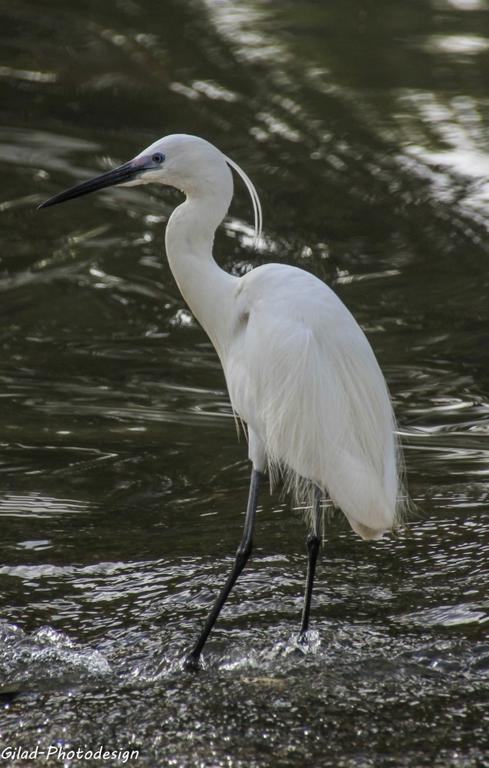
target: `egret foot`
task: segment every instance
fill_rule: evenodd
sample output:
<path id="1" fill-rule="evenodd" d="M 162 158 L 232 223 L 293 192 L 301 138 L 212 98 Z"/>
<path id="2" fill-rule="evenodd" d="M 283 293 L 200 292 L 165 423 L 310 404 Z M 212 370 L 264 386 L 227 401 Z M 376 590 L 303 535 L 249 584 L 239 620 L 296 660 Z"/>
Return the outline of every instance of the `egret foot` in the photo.
<path id="1" fill-rule="evenodd" d="M 191 652 L 185 656 L 182 662 L 182 669 L 186 671 L 195 672 L 202 670 L 203 666 L 200 658 L 200 654 L 195 654 Z"/>
<path id="2" fill-rule="evenodd" d="M 300 634 L 297 638 L 296 642 L 294 643 L 291 651 L 291 655 L 298 658 L 302 658 L 307 655 L 308 647 L 308 641 L 305 634 Z"/>

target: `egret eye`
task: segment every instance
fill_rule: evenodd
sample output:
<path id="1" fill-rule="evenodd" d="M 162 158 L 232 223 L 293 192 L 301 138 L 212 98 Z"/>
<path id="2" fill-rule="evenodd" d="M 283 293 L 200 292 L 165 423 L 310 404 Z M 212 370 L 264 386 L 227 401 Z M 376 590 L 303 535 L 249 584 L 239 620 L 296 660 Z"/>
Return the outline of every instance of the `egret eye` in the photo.
<path id="1" fill-rule="evenodd" d="M 159 164 L 163 163 L 164 159 L 164 155 L 161 153 L 156 153 L 152 155 L 152 161 L 158 164 Z"/>

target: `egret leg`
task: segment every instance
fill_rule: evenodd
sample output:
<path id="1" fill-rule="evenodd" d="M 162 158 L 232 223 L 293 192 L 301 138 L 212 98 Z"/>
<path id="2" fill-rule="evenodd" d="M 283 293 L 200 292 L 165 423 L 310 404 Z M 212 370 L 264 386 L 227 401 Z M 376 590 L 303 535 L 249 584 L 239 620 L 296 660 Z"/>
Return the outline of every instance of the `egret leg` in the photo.
<path id="1" fill-rule="evenodd" d="M 242 539 L 237 551 L 235 561 L 231 572 L 215 602 L 208 616 L 205 624 L 194 646 L 185 659 L 185 666 L 189 668 L 198 668 L 200 655 L 207 639 L 216 622 L 223 607 L 237 579 L 247 562 L 252 550 L 252 541 L 255 517 L 257 507 L 259 487 L 263 474 L 253 468 L 251 477 L 248 502 Z"/>
<path id="2" fill-rule="evenodd" d="M 320 488 L 316 488 L 315 494 L 314 523 L 313 531 L 308 536 L 306 542 L 308 554 L 308 561 L 305 590 L 304 600 L 299 641 L 304 643 L 309 624 L 310 609 L 317 558 L 321 542 L 320 534 L 321 522 L 321 510 L 320 508 L 321 494 Z"/>

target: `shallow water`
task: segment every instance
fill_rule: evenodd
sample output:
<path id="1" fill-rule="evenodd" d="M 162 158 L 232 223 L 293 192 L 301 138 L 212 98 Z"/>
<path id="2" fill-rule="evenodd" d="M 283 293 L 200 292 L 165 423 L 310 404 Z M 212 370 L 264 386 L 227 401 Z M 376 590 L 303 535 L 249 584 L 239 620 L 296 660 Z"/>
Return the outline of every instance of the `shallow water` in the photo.
<path id="1" fill-rule="evenodd" d="M 489 150 L 489 5 L 483 0 L 352 3 L 303 3 L 120 0 L 111 4 L 21 1 L 1 6 L 0 143 L 2 247 L 0 261 L 0 514 L 3 529 L 0 574 L 0 682 L 5 695 L 0 717 L 1 745 L 140 751 L 137 766 L 328 766 L 338 768 L 489 766 L 488 678 L 489 432 L 489 240 L 487 229 Z M 240 537 L 248 480 L 246 446 L 237 440 L 220 366 L 207 338 L 189 315 L 163 257 L 164 223 L 179 195 L 167 190 L 111 190 L 39 214 L 34 207 L 51 194 L 133 155 L 160 135 L 184 131 L 208 137 L 244 167 L 259 188 L 265 214 L 265 245 L 253 251 L 250 206 L 241 187 L 215 245 L 222 265 L 238 273 L 271 259 L 300 265 L 328 281 L 352 310 L 370 337 L 391 388 L 405 449 L 409 486 L 417 511 L 397 537 L 371 544 L 356 539 L 338 516 L 328 527 L 313 606 L 313 630 L 305 653 L 295 646 L 305 567 L 302 515 L 277 494 L 261 498 L 253 561 L 240 579 L 206 650 L 204 671 L 197 675 L 182 673 L 179 664 L 227 572 Z M 68 757 L 65 765 L 88 764 Z"/>

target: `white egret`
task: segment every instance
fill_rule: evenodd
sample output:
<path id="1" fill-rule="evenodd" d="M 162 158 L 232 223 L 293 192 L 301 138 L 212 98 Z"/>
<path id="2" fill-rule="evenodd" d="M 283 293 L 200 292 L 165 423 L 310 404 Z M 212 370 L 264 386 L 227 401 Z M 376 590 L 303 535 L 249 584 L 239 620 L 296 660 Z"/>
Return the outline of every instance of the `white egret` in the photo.
<path id="1" fill-rule="evenodd" d="M 166 250 L 170 267 L 183 297 L 213 343 L 222 365 L 232 406 L 239 419 L 247 425 L 251 480 L 243 534 L 231 573 L 221 591 L 196 642 L 186 659 L 188 666 L 197 666 L 205 643 L 234 584 L 250 556 L 260 482 L 267 467 L 273 477 L 279 472 L 298 499 L 309 498 L 308 566 L 300 638 L 304 638 L 308 628 L 311 597 L 321 533 L 321 498 L 328 495 L 335 507 L 341 509 L 355 532 L 365 539 L 377 538 L 395 526 L 402 512 L 401 457 L 395 434 L 395 421 L 386 383 L 368 340 L 349 311 L 331 289 L 312 274 L 292 266 L 267 263 L 238 278 L 220 268 L 213 257 L 214 233 L 227 213 L 233 194 L 232 167 L 245 183 L 253 203 L 256 238 L 261 234 L 261 205 L 255 188 L 244 171 L 209 142 L 191 135 L 171 135 L 155 142 L 129 162 L 52 197 L 39 207 L 47 207 L 111 185 L 164 184 L 180 189 L 187 198 L 173 212 L 166 227 Z"/>

